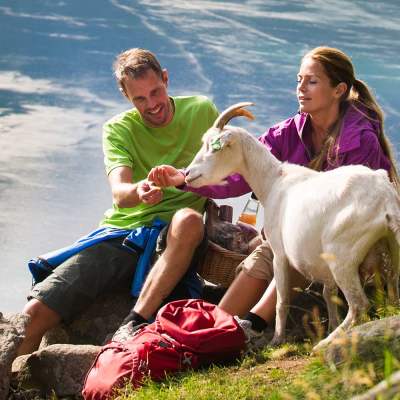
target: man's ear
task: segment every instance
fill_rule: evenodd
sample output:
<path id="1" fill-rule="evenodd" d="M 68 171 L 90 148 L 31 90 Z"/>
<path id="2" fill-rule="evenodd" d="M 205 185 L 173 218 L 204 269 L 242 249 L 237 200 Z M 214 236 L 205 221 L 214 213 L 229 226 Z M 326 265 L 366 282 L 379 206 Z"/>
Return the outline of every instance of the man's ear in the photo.
<path id="1" fill-rule="evenodd" d="M 345 82 L 341 82 L 336 86 L 336 90 L 335 93 L 337 96 L 337 98 L 341 98 L 347 90 L 347 84 Z"/>
<path id="2" fill-rule="evenodd" d="M 169 81 L 168 73 L 167 69 L 163 69 L 162 72 L 162 80 L 166 87 L 168 87 L 168 79 Z"/>
<path id="3" fill-rule="evenodd" d="M 123 96 L 124 95 L 127 99 L 128 97 L 123 87 L 121 87 L 120 85 L 119 90 Z"/>

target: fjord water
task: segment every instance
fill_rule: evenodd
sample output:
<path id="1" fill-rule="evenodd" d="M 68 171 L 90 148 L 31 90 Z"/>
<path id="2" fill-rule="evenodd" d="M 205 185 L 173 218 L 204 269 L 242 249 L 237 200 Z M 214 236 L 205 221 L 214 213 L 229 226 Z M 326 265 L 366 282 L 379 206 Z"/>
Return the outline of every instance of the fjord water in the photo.
<path id="1" fill-rule="evenodd" d="M 119 93 L 113 79 L 111 65 L 116 53 L 131 47 L 143 47 L 153 50 L 170 73 L 170 94 L 203 94 L 212 98 L 220 110 L 238 101 L 254 101 L 255 122 L 235 121 L 257 135 L 263 133 L 267 127 L 296 112 L 295 83 L 299 59 L 308 49 L 320 45 L 338 46 L 352 56 L 359 78 L 365 80 L 373 89 L 386 114 L 386 130 L 394 143 L 395 151 L 399 150 L 400 110 L 400 3 L 396 0 L 367 2 L 362 0 L 307 0 L 303 2 L 268 0 L 229 1 L 195 0 L 191 1 L 109 0 L 35 0 L 3 0 L 0 4 L 0 190 L 0 312 L 14 312 L 21 309 L 30 286 L 30 277 L 26 264 L 29 259 L 48 251 L 68 244 L 96 227 L 104 211 L 111 203 L 111 197 L 103 167 L 101 148 L 101 126 L 104 121 L 130 106 Z M 243 198 L 233 202 L 236 216 L 243 202 Z"/>

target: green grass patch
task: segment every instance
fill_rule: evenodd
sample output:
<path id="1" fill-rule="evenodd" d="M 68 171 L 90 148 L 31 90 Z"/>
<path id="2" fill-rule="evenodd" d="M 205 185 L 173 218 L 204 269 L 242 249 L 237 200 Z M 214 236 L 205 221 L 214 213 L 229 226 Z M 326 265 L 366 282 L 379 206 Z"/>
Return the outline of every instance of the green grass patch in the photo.
<path id="1" fill-rule="evenodd" d="M 376 343 L 372 340 L 367 355 L 360 354 L 358 350 L 350 351 L 351 356 L 347 362 L 339 367 L 327 365 L 321 358 L 310 354 L 312 346 L 310 342 L 283 345 L 277 348 L 267 347 L 255 354 L 246 357 L 229 366 L 213 366 L 195 371 L 189 371 L 173 376 L 169 376 L 162 382 L 146 381 L 141 389 L 135 390 L 129 385 L 120 391 L 116 398 L 122 400 L 158 399 L 163 400 L 217 400 L 222 399 L 253 400 L 340 400 L 349 399 L 358 394 L 363 393 L 384 379 L 388 378 L 393 372 L 400 369 L 400 363 L 397 358 L 400 353 L 396 340 L 385 342 L 377 338 Z M 400 309 L 376 301 L 374 305 L 374 318 L 398 314 Z M 314 341 L 320 339 L 315 335 Z M 400 395 L 395 399 L 400 400 Z"/>
<path id="2" fill-rule="evenodd" d="M 277 348 L 266 348 L 255 355 L 249 356 L 231 366 L 212 366 L 204 370 L 186 372 L 175 376 L 168 377 L 162 382 L 147 381 L 140 390 L 134 390 L 129 385 L 118 394 L 118 400 L 131 400 L 149 399 L 172 400 L 182 399 L 199 400 L 238 399 L 248 400 L 252 399 L 281 400 L 306 399 L 315 400 L 342 400 L 363 392 L 375 384 L 393 369 L 393 359 L 388 355 L 382 364 L 385 367 L 378 372 L 373 364 L 359 365 L 354 363 L 333 369 L 326 365 L 321 359 L 309 355 L 309 345 L 290 344 Z"/>

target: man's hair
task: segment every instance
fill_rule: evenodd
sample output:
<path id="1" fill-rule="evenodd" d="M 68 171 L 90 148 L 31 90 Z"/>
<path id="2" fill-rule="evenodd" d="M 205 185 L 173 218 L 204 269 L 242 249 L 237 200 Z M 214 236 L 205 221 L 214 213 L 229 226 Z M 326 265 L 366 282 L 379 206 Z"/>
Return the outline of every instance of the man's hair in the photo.
<path id="1" fill-rule="evenodd" d="M 120 53 L 117 57 L 113 65 L 114 73 L 118 83 L 122 89 L 125 89 L 124 84 L 124 80 L 128 77 L 132 79 L 136 79 L 145 75 L 147 71 L 152 70 L 162 79 L 162 69 L 159 62 L 153 53 L 148 50 L 137 48 L 133 48 Z"/>

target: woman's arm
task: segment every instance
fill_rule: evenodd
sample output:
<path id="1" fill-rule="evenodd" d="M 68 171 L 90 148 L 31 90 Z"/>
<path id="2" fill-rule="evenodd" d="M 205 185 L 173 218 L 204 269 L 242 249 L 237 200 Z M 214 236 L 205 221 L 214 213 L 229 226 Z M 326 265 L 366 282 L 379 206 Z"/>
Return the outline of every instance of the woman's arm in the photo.
<path id="1" fill-rule="evenodd" d="M 203 196 L 218 199 L 237 197 L 250 192 L 252 190 L 242 176 L 238 174 L 231 175 L 226 178 L 226 184 L 220 185 L 214 185 L 204 186 L 200 188 L 194 188 L 185 183 L 185 174 L 184 170 L 180 170 L 168 165 L 164 165 L 153 168 L 148 175 L 148 180 L 153 182 L 156 185 L 162 187 L 171 186 L 175 186 L 180 190 L 193 192 Z"/>

